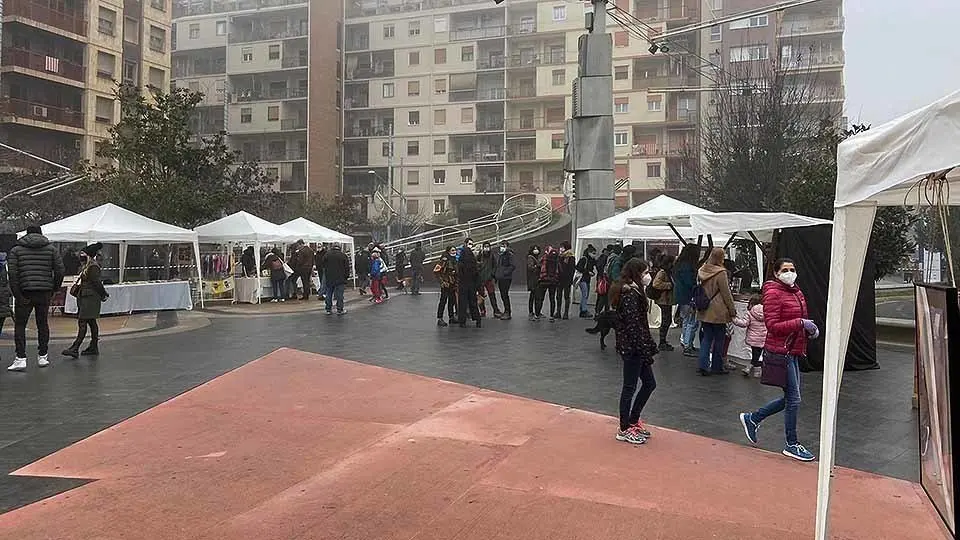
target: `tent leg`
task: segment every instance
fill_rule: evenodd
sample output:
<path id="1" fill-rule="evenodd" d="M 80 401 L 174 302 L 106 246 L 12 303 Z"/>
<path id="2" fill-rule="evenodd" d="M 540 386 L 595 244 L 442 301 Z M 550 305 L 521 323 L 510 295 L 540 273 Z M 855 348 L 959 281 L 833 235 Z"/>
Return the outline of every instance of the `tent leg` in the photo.
<path id="1" fill-rule="evenodd" d="M 827 540 L 829 536 L 829 513 L 831 478 L 835 458 L 837 407 L 841 377 L 865 258 L 876 209 L 875 205 L 860 205 L 836 209 L 833 227 L 831 263 L 831 277 L 828 294 L 827 319 L 825 325 L 825 347 L 820 437 L 820 453 L 815 536 L 816 540 Z"/>
<path id="2" fill-rule="evenodd" d="M 127 254 L 127 247 L 128 247 L 126 242 L 120 242 L 119 251 L 119 282 L 124 284 L 125 272 L 125 265 Z"/>
<path id="3" fill-rule="evenodd" d="M 261 267 L 261 245 L 259 241 L 254 242 L 255 256 L 255 261 L 257 269 L 256 280 L 256 294 L 257 304 L 261 303 L 260 269 Z"/>
<path id="4" fill-rule="evenodd" d="M 203 283 L 202 276 L 202 269 L 199 246 L 199 242 L 195 241 L 193 244 L 195 261 L 197 266 L 198 283 L 200 295 L 199 294 L 200 300 L 201 309 L 205 308 L 203 288 L 202 287 Z"/>

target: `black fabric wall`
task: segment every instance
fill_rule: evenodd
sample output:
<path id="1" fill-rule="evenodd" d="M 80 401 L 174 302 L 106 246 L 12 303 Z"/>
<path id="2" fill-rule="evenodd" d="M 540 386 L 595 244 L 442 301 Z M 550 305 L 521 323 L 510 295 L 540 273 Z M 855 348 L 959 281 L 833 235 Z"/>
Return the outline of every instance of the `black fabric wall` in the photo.
<path id="1" fill-rule="evenodd" d="M 830 253 L 832 241 L 832 226 L 822 226 L 783 230 L 777 248 L 777 257 L 794 259 L 798 269 L 798 283 L 806 296 L 810 316 L 823 331 L 825 327 L 828 290 L 830 275 Z M 868 253 L 864 266 L 845 365 L 846 370 L 878 369 L 876 339 L 876 308 L 874 276 L 874 262 Z M 810 343 L 807 364 L 801 367 L 805 371 L 822 370 L 824 363 L 824 341 L 822 333 L 821 338 Z"/>

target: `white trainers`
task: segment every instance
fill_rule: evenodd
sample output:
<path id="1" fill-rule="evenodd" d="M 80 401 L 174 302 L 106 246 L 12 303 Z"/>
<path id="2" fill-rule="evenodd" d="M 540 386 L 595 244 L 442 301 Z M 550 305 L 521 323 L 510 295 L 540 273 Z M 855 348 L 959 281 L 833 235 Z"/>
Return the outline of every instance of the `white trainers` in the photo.
<path id="1" fill-rule="evenodd" d="M 16 358 L 14 362 L 8 367 L 8 371 L 25 371 L 27 367 L 27 362 L 25 358 Z"/>
<path id="2" fill-rule="evenodd" d="M 38 356 L 38 367 L 46 367 L 49 365 L 48 356 L 46 355 L 41 355 L 43 356 Z"/>

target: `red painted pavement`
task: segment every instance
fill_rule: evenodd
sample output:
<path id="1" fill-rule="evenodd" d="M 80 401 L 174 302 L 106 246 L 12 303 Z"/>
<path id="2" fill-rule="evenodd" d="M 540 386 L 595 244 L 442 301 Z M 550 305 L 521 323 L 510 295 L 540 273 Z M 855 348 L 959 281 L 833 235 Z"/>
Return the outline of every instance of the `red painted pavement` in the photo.
<path id="1" fill-rule="evenodd" d="M 494 539 L 593 540 L 610 538 L 767 540 L 812 538 L 817 464 L 801 464 L 771 453 L 654 427 L 654 437 L 641 448 L 614 441 L 615 420 L 604 416 L 342 360 L 282 349 L 15 472 L 22 475 L 78 477 L 97 480 L 84 486 L 0 516 L 0 539 L 348 539 L 489 540 Z M 945 538 L 935 514 L 915 484 L 841 468 L 836 474 L 832 521 L 833 536 L 844 539 L 931 540 Z M 616 400 L 619 388 L 610 388 L 610 400 Z"/>

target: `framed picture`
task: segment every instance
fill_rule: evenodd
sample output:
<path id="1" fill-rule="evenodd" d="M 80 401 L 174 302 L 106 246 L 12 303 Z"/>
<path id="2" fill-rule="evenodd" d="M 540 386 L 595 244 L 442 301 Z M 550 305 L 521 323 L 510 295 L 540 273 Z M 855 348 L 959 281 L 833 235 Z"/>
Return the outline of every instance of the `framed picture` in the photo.
<path id="1" fill-rule="evenodd" d="M 956 288 L 925 284 L 918 284 L 915 288 L 916 316 L 916 364 L 919 430 L 920 483 L 952 535 L 956 538 L 956 512 L 955 491 L 960 471 L 953 452 L 954 447 L 960 446 L 960 430 L 952 431 L 952 420 L 955 409 L 960 416 L 960 305 Z"/>

